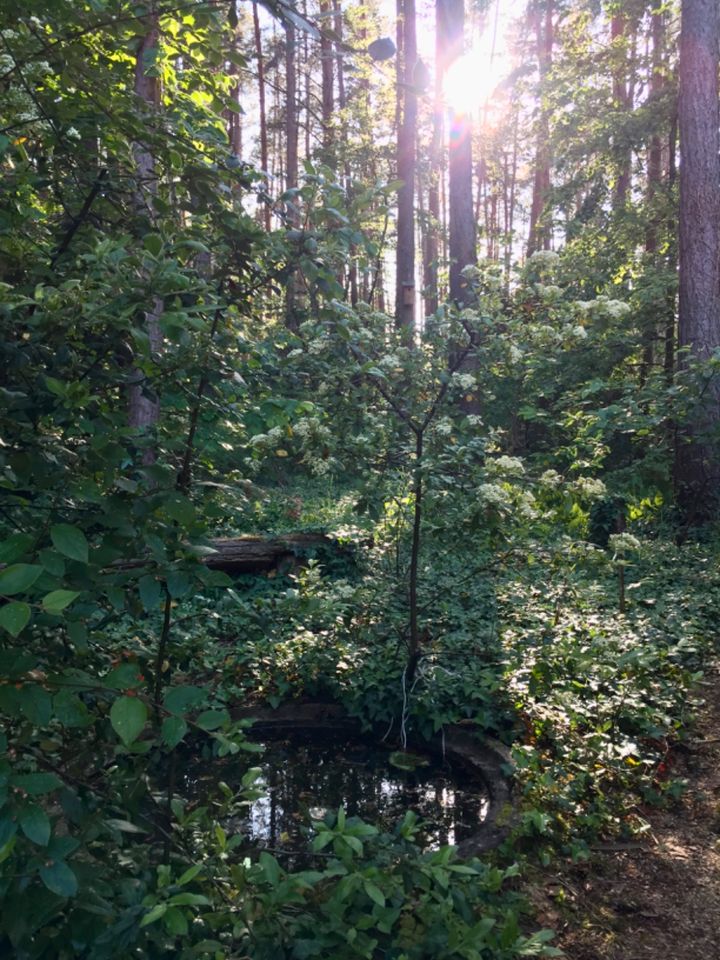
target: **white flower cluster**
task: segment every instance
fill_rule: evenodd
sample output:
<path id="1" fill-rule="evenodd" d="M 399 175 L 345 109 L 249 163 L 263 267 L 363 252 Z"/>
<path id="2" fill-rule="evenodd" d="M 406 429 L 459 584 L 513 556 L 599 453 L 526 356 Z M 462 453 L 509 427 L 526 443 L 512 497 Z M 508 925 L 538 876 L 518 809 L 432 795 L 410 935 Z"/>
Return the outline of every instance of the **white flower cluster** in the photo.
<path id="1" fill-rule="evenodd" d="M 453 430 L 453 426 L 452 421 L 446 417 L 441 419 L 435 424 L 434 429 L 435 433 L 442 436 L 448 436 L 452 434 Z"/>
<path id="2" fill-rule="evenodd" d="M 538 514 L 535 505 L 536 503 L 535 498 L 530 491 L 522 491 L 516 502 L 516 507 L 519 514 L 523 517 L 529 519 L 535 518 Z"/>
<path id="3" fill-rule="evenodd" d="M 628 315 L 631 311 L 631 307 L 627 303 L 601 295 L 593 300 L 584 301 L 580 300 L 575 302 L 575 306 L 577 310 L 584 314 L 600 314 L 616 320 Z"/>
<path id="4" fill-rule="evenodd" d="M 560 259 L 559 255 L 555 251 L 547 250 L 538 250 L 529 257 L 528 262 L 538 266 L 545 266 L 550 267 L 556 265 Z"/>
<path id="5" fill-rule="evenodd" d="M 0 75 L 4 74 L 10 71 L 14 68 L 15 64 L 13 58 L 7 54 L 0 54 Z"/>
<path id="6" fill-rule="evenodd" d="M 467 414 L 466 421 L 467 425 L 473 428 L 477 427 L 481 427 L 483 425 L 483 421 L 482 417 L 476 414 Z"/>
<path id="7" fill-rule="evenodd" d="M 19 34 L 15 31 L 11 29 L 5 29 L 0 32 L 0 37 L 6 41 L 10 41 L 18 38 Z"/>
<path id="8" fill-rule="evenodd" d="M 317 355 L 325 351 L 327 344 L 325 340 L 317 338 L 310 341 L 308 345 L 308 353 L 312 355 Z"/>
<path id="9" fill-rule="evenodd" d="M 559 286 L 552 284 L 548 284 L 536 283 L 535 286 L 536 291 L 543 300 L 550 301 L 555 301 L 561 297 L 563 292 Z"/>
<path id="10" fill-rule="evenodd" d="M 556 471 L 552 469 L 547 469 L 539 478 L 540 485 L 552 488 L 557 488 L 563 481 L 562 476 Z"/>
<path id="11" fill-rule="evenodd" d="M 469 281 L 479 280 L 483 274 L 481 270 L 477 265 L 469 264 L 463 267 L 460 272 L 461 277 Z"/>
<path id="12" fill-rule="evenodd" d="M 391 353 L 383 356 L 378 359 L 377 364 L 379 367 L 385 370 L 398 370 L 402 368 L 402 360 L 396 353 Z"/>
<path id="13" fill-rule="evenodd" d="M 511 498 L 507 490 L 499 484 L 489 483 L 484 483 L 479 486 L 478 491 L 481 499 L 486 505 L 498 508 L 508 508 L 511 504 Z"/>
<path id="14" fill-rule="evenodd" d="M 250 438 L 249 443 L 253 448 L 264 449 L 276 446 L 283 440 L 284 436 L 283 428 L 277 426 L 272 428 L 265 434 L 258 434 Z"/>
<path id="15" fill-rule="evenodd" d="M 525 468 L 520 458 L 502 455 L 493 460 L 489 460 L 486 465 L 488 472 L 494 475 L 500 475 L 521 476 L 525 474 Z"/>
<path id="16" fill-rule="evenodd" d="M 572 487 L 577 494 L 587 499 L 595 499 L 603 497 L 606 493 L 606 487 L 602 480 L 596 478 L 586 477 L 581 477 L 573 482 Z"/>
<path id="17" fill-rule="evenodd" d="M 464 391 L 468 391 L 473 390 L 476 386 L 476 379 L 474 375 L 466 373 L 454 372 L 451 377 L 453 385 Z"/>
<path id="18" fill-rule="evenodd" d="M 330 436 L 330 431 L 326 426 L 322 424 L 319 418 L 315 417 L 310 417 L 306 418 L 302 418 L 293 425 L 293 433 L 306 442 L 313 440 L 317 440 L 326 441 Z"/>
<path id="19" fill-rule="evenodd" d="M 613 553 L 617 555 L 623 555 L 628 552 L 640 549 L 642 544 L 636 537 L 629 533 L 625 532 L 617 534 L 610 534 L 608 544 Z"/>

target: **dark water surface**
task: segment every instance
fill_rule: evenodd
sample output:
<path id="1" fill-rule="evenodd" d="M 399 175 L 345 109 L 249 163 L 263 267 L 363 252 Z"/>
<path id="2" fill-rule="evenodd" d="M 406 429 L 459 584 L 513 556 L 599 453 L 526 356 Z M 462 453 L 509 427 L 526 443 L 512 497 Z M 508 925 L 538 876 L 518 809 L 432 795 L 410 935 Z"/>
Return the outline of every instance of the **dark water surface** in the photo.
<path id="1" fill-rule="evenodd" d="M 341 735 L 333 736 L 305 732 L 275 737 L 262 741 L 266 752 L 205 767 L 202 780 L 194 784 L 203 792 L 203 784 L 222 779 L 233 789 L 238 789 L 242 775 L 251 765 L 263 770 L 257 786 L 264 789 L 264 796 L 252 802 L 245 814 L 228 824 L 232 831 L 243 833 L 253 845 L 299 853 L 307 848 L 307 829 L 310 820 L 319 820 L 343 806 L 349 816 L 357 816 L 386 830 L 393 830 L 409 809 L 415 811 L 424 823 L 417 840 L 426 849 L 459 842 L 473 835 L 487 814 L 488 795 L 484 784 L 470 771 L 427 757 L 427 764 L 411 770 L 400 769 L 390 761 L 399 757 L 388 748 Z"/>

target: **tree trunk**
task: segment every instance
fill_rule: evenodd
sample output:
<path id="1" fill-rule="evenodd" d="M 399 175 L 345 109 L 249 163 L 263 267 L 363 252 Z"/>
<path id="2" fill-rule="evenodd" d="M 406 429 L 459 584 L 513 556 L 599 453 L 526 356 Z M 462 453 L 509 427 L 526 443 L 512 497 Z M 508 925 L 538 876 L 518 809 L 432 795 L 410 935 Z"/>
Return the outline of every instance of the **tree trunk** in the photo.
<path id="1" fill-rule="evenodd" d="M 452 301 L 461 305 L 467 303 L 468 287 L 462 276 L 463 267 L 476 263 L 476 228 L 474 216 L 472 185 L 472 128 L 469 116 L 455 111 L 450 104 L 450 115 L 448 179 L 450 285 L 449 294 Z M 464 0 L 437 0 L 436 10 L 438 35 L 444 70 L 448 68 L 463 54 L 464 38 Z"/>
<path id="2" fill-rule="evenodd" d="M 153 118 L 160 104 L 160 81 L 154 70 L 160 36 L 158 11 L 153 4 L 146 18 L 147 30 L 141 41 L 136 56 L 134 76 L 134 91 L 148 114 L 148 129 L 154 127 Z M 146 222 L 150 230 L 155 222 L 154 200 L 158 191 L 158 178 L 152 146 L 135 140 L 132 146 L 136 181 L 134 201 L 139 223 Z M 159 399 L 143 370 L 134 366 L 129 375 L 127 395 L 128 401 L 128 424 L 140 434 L 149 434 L 158 422 L 160 410 Z M 144 312 L 145 328 L 149 343 L 150 362 L 160 353 L 162 342 L 160 320 L 164 305 L 161 298 L 153 297 L 151 306 Z M 155 461 L 156 453 L 154 446 L 146 446 L 141 458 L 143 465 L 150 465 Z"/>
<path id="3" fill-rule="evenodd" d="M 539 97 L 540 101 L 535 165 L 531 206 L 527 256 L 540 249 L 549 249 L 552 235 L 551 228 L 544 215 L 551 187 L 550 170 L 551 156 L 548 108 L 545 103 L 545 83 L 551 68 L 554 36 L 553 25 L 553 0 L 545 0 L 545 15 L 543 19 L 541 7 L 538 3 L 535 13 L 536 42 L 539 73 Z"/>
<path id="4" fill-rule="evenodd" d="M 289 190 L 298 186 L 298 117 L 297 94 L 296 45 L 296 28 L 288 22 L 285 26 L 286 35 L 285 48 L 286 91 L 285 117 L 286 153 L 286 189 Z M 290 330 L 297 330 L 298 322 L 296 299 L 297 293 L 297 279 L 295 271 L 291 270 L 287 278 L 286 289 L 285 322 Z M 288 216 L 288 224 L 296 227 L 298 223 L 297 209 L 298 198 L 294 197 L 289 201 Z"/>
<path id="5" fill-rule="evenodd" d="M 320 40 L 321 59 L 322 95 L 323 161 L 332 166 L 334 161 L 333 150 L 334 143 L 332 122 L 334 102 L 334 93 L 333 44 L 331 39 L 325 36 L 325 30 Z M 323 15 L 322 23 L 325 27 L 328 23 L 327 16 L 331 9 L 330 0 L 323 0 L 320 4 L 320 10 Z"/>
<path id="6" fill-rule="evenodd" d="M 267 176 L 268 172 L 268 147 L 266 101 L 265 90 L 265 75 L 262 48 L 262 42 L 257 3 L 252 3 L 255 47 L 257 66 L 259 109 L 259 114 L 261 169 Z M 266 231 L 270 231 L 271 222 L 270 221 L 271 213 L 269 205 L 265 202 L 263 206 L 263 223 Z"/>
<path id="7" fill-rule="evenodd" d="M 720 344 L 720 149 L 718 95 L 718 45 L 720 21 L 717 0 L 683 0 L 681 21 L 679 86 L 680 182 L 679 252 L 680 276 L 679 299 L 679 346 L 688 348 L 690 360 L 707 361 Z M 687 521 L 695 524 L 714 516 L 718 504 L 719 460 L 716 442 L 708 434 L 717 429 L 720 419 L 720 384 L 716 375 L 708 383 L 697 403 L 692 424 L 678 441 L 675 466 L 678 503 Z"/>
<path id="8" fill-rule="evenodd" d="M 627 39 L 628 19 L 624 13 L 618 12 L 611 17 L 611 47 L 613 52 L 612 91 L 614 109 L 622 113 L 624 119 L 631 107 L 628 83 L 628 68 L 626 45 Z M 631 147 L 621 144 L 616 156 L 617 174 L 613 196 L 613 205 L 616 210 L 622 209 L 627 202 L 631 181 Z"/>
<path id="9" fill-rule="evenodd" d="M 441 217 L 440 186 L 443 175 L 442 164 L 443 113 L 442 100 L 443 67 L 440 46 L 440 34 L 436 28 L 435 49 L 435 67 L 432 136 L 430 152 L 430 163 L 428 197 L 428 214 L 426 232 L 426 245 L 424 255 L 424 273 L 423 280 L 426 291 L 425 306 L 425 318 L 429 317 L 437 311 L 439 304 L 438 264 L 440 253 L 439 236 L 442 222 Z"/>
<path id="10" fill-rule="evenodd" d="M 415 314 L 415 195 L 416 136 L 417 120 L 417 97 L 413 83 L 413 74 L 417 58 L 415 0 L 398 0 L 399 29 L 402 33 L 402 86 L 398 86 L 398 104 L 402 100 L 402 109 L 398 132 L 397 161 L 397 178 L 403 183 L 398 192 L 396 275 L 396 325 L 405 332 L 410 342 L 414 336 Z"/>

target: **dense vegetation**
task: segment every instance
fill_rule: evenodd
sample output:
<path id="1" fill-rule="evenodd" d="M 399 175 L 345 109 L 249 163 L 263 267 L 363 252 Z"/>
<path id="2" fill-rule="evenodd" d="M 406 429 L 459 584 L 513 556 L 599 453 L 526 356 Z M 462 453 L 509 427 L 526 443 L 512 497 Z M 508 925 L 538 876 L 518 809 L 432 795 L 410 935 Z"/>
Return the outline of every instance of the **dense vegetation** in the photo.
<path id="1" fill-rule="evenodd" d="M 443 99 L 443 83 L 474 34 L 491 35 L 501 7 L 439 0 L 433 71 L 417 56 L 430 44 L 412 0 L 400 0 L 396 42 L 383 35 L 383 9 L 365 5 L 99 0 L 5 1 L 0 33 L 0 716 L 0 956 L 21 958 L 362 958 L 498 960 L 558 954 L 523 904 L 523 880 L 536 864 L 589 857 L 597 839 L 643 833 L 648 805 L 671 802 L 683 788 L 673 776 L 673 747 L 691 728 L 698 680 L 712 655 L 720 579 L 717 564 L 719 269 L 717 10 L 705 0 L 673 4 L 530 0 L 501 24 L 511 37 L 479 117 Z M 502 846 L 482 859 L 461 860 L 451 846 L 423 853 L 412 812 L 389 833 L 340 811 L 307 825 L 311 869 L 293 868 L 278 850 L 248 853 L 233 817 L 259 793 L 246 712 L 294 700 L 339 702 L 372 738 L 380 732 L 402 748 L 458 722 L 511 748 L 518 809 Z M 269 572 L 232 577 L 208 563 L 219 537 L 324 531 L 329 543 Z M 245 753 L 251 758 L 243 778 L 199 799 L 182 792 L 186 766 Z"/>

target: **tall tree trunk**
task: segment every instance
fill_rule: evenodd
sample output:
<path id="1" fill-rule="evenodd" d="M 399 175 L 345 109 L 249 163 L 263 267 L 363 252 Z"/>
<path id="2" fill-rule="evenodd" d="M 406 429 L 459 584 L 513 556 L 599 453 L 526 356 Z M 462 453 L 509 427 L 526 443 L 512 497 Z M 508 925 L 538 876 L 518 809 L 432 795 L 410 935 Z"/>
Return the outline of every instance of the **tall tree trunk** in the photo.
<path id="1" fill-rule="evenodd" d="M 544 18 L 540 0 L 536 0 L 535 19 L 536 42 L 539 74 L 539 97 L 540 101 L 536 153 L 528 241 L 528 256 L 540 249 L 550 249 L 552 235 L 550 224 L 546 222 L 545 209 L 549 196 L 551 184 L 550 171 L 551 156 L 548 108 L 546 104 L 545 84 L 551 68 L 554 38 L 553 17 L 553 0 L 545 0 Z"/>
<path id="2" fill-rule="evenodd" d="M 267 114 L 266 109 L 265 74 L 262 47 L 262 41 L 257 3 L 252 3 L 255 49 L 257 64 L 259 110 L 260 154 L 261 169 L 267 175 L 269 171 L 268 162 Z M 270 232 L 270 224 L 271 212 L 268 203 L 263 204 L 263 223 L 266 231 Z"/>
<path id="3" fill-rule="evenodd" d="M 153 2 L 146 17 L 146 30 L 136 55 L 134 74 L 134 91 L 147 114 L 147 128 L 153 132 L 155 116 L 160 104 L 160 81 L 154 70 L 157 57 L 160 34 L 157 8 Z M 155 222 L 154 200 L 158 191 L 158 178 L 153 150 L 151 144 L 135 141 L 132 146 L 136 181 L 134 200 L 136 216 L 140 224 L 148 224 L 143 230 L 151 229 Z M 148 384 L 145 372 L 134 366 L 130 372 L 127 394 L 129 426 L 141 433 L 150 433 L 158 422 L 160 410 L 159 399 L 152 384 Z M 152 296 L 152 303 L 144 313 L 145 329 L 148 339 L 151 359 L 159 354 L 162 344 L 160 321 L 164 306 L 162 298 Z M 146 446 L 141 458 L 143 464 L 149 465 L 156 460 L 155 447 Z"/>
<path id="4" fill-rule="evenodd" d="M 449 290 L 450 300 L 462 305 L 467 302 L 468 287 L 462 276 L 463 267 L 476 263 L 476 229 L 474 215 L 472 184 L 472 130 L 470 117 L 453 109 L 450 103 L 449 158 L 448 167 L 449 243 L 449 257 L 450 261 Z M 437 0 L 436 7 L 437 27 L 443 64 L 446 70 L 462 55 L 464 44 L 464 0 Z"/>
<path id="5" fill-rule="evenodd" d="M 330 165 L 334 164 L 333 150 L 334 146 L 333 127 L 332 123 L 334 102 L 334 60 L 332 40 L 326 36 L 324 30 L 320 40 L 321 59 L 322 97 L 323 160 Z M 322 25 L 327 25 L 327 15 L 331 9 L 330 0 L 321 0 L 320 10 L 323 15 Z"/>
<path id="6" fill-rule="evenodd" d="M 286 190 L 298 187 L 298 116 L 297 93 L 296 44 L 296 28 L 288 22 L 285 26 L 286 35 L 285 46 L 286 97 L 285 113 L 286 163 Z M 297 278 L 295 271 L 291 270 L 286 283 L 286 307 L 285 312 L 286 324 L 290 330 L 297 330 L 298 323 L 296 297 Z M 298 200 L 294 197 L 289 201 L 288 222 L 290 226 L 298 226 L 298 217 L 296 211 Z"/>
<path id="7" fill-rule="evenodd" d="M 657 206 L 662 184 L 662 143 L 657 119 L 656 128 L 650 137 L 647 156 L 647 198 L 648 219 L 645 232 L 645 248 L 649 261 L 655 270 L 661 267 L 662 261 L 658 256 L 658 238 L 663 219 Z M 649 101 L 656 108 L 664 86 L 664 14 L 660 9 L 652 12 L 651 27 L 652 51 L 652 68 L 649 89 Z M 642 360 L 640 374 L 641 385 L 645 382 L 654 362 L 654 347 L 658 332 L 657 315 L 668 303 L 650 304 L 650 315 L 644 319 Z M 672 310 L 674 318 L 674 303 Z"/>
<path id="8" fill-rule="evenodd" d="M 402 114 L 398 131 L 397 162 L 397 177 L 403 183 L 398 192 L 396 280 L 396 324 L 406 332 L 408 340 L 413 340 L 415 321 L 415 199 L 416 134 L 417 124 L 417 98 L 413 78 L 417 57 L 415 0 L 398 0 L 398 13 L 402 35 L 402 59 L 403 95 Z"/>
<path id="9" fill-rule="evenodd" d="M 620 11 L 614 14 L 611 19 L 611 46 L 614 58 L 612 74 L 612 89 L 613 105 L 616 110 L 626 116 L 631 107 L 628 80 L 627 34 L 629 23 L 626 15 Z M 622 144 L 616 156 L 617 170 L 613 196 L 613 204 L 616 210 L 624 207 L 627 202 L 631 181 L 631 148 Z"/>
<path id="10" fill-rule="evenodd" d="M 679 86 L 680 182 L 679 253 L 680 275 L 679 300 L 679 345 L 688 348 L 691 360 L 707 361 L 720 344 L 720 150 L 718 92 L 718 45 L 720 33 L 720 17 L 717 0 L 683 0 L 681 21 Z M 716 374 L 707 385 L 698 401 L 689 436 L 680 437 L 676 451 L 676 481 L 679 506 L 688 522 L 699 522 L 714 515 L 718 505 L 720 467 L 717 446 L 707 435 L 720 426 L 720 379 Z"/>
<path id="11" fill-rule="evenodd" d="M 436 28 L 435 47 L 435 69 L 431 144 L 428 197 L 428 212 L 424 258 L 424 271 L 423 280 L 426 291 L 425 306 L 425 318 L 429 317 L 437 311 L 439 303 L 438 276 L 438 265 L 440 253 L 439 236 L 442 222 L 441 217 L 440 188 L 443 175 L 442 164 L 443 115 L 442 96 L 442 87 L 444 71 L 441 55 L 439 33 Z"/>

